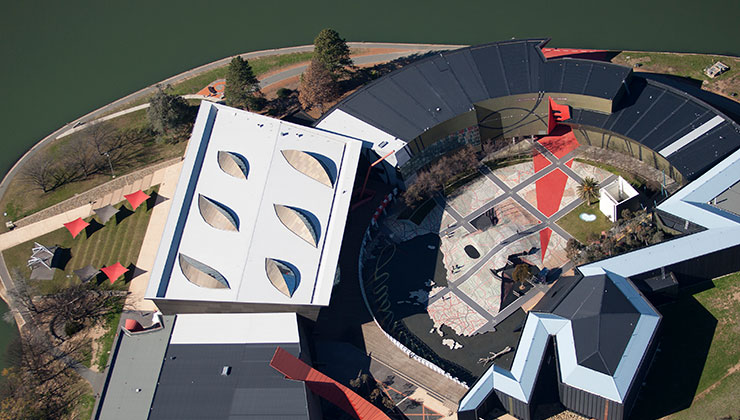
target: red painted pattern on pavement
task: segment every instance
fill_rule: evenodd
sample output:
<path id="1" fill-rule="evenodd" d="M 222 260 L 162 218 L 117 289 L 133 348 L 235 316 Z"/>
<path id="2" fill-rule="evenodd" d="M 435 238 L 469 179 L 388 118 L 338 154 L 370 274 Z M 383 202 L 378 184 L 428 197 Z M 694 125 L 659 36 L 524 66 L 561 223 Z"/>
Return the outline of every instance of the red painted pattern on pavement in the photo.
<path id="1" fill-rule="evenodd" d="M 536 189 L 537 207 L 545 216 L 550 217 L 558 211 L 568 177 L 566 174 L 559 169 L 556 169 L 536 181 Z"/>
<path id="2" fill-rule="evenodd" d="M 533 158 L 534 168 L 535 173 L 536 173 L 550 165 L 551 163 L 546 157 L 537 151 L 536 150 Z"/>
<path id="3" fill-rule="evenodd" d="M 535 182 L 536 189 L 537 209 L 549 218 L 559 210 L 568 177 L 561 169 L 556 169 Z M 566 126 L 558 126 L 551 135 L 543 137 L 537 140 L 559 159 L 576 149 L 579 145 L 570 127 Z M 541 252 L 543 262 L 552 232 L 549 227 L 540 231 Z M 535 173 L 548 166 L 550 161 L 537 152 L 534 157 Z M 573 159 L 565 163 L 568 168 L 572 167 Z"/>
<path id="4" fill-rule="evenodd" d="M 551 237 L 552 231 L 550 228 L 545 228 L 539 232 L 540 239 L 541 245 L 541 254 L 543 262 L 545 257 L 546 251 Z"/>
<path id="5" fill-rule="evenodd" d="M 304 381 L 311 391 L 332 403 L 354 417 L 361 420 L 392 420 L 372 404 L 348 388 L 316 370 L 280 347 L 278 347 L 269 365 L 290 379 Z"/>

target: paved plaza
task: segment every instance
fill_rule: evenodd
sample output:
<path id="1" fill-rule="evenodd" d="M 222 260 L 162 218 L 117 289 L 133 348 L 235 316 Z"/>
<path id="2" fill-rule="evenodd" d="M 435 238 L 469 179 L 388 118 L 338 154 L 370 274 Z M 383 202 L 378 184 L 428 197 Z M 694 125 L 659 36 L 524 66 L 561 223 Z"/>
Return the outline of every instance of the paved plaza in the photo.
<path id="1" fill-rule="evenodd" d="M 399 219 L 399 214 L 390 214 L 381 224 L 381 228 L 393 242 L 400 243 L 420 235 L 431 234 L 439 235 L 443 267 L 436 267 L 446 275 L 448 285 L 432 284 L 429 290 L 426 310 L 436 327 L 429 333 L 442 335 L 439 328 L 444 324 L 460 336 L 470 336 L 495 329 L 496 325 L 512 312 L 501 313 L 501 282 L 490 271 L 504 267 L 511 254 L 523 254 L 521 258 L 536 267 L 553 269 L 562 268 L 569 263 L 564 249 L 571 236 L 554 222 L 581 204 L 576 190 L 583 178 L 592 177 L 603 185 L 616 177 L 608 171 L 573 160 L 573 156 L 578 144 L 570 131 L 539 139 L 533 146 L 533 160 L 490 171 L 485 165 L 480 168 L 478 177 L 448 197 L 438 196 L 434 198 L 436 205 L 418 225 L 407 219 Z M 532 307 L 534 303 L 524 301 L 542 295 L 547 286 L 538 286 L 516 302 L 516 307 Z M 496 224 L 485 222 L 492 209 L 496 217 Z M 425 300 L 410 296 L 408 302 L 418 303 Z M 405 300 L 396 303 L 405 304 Z"/>

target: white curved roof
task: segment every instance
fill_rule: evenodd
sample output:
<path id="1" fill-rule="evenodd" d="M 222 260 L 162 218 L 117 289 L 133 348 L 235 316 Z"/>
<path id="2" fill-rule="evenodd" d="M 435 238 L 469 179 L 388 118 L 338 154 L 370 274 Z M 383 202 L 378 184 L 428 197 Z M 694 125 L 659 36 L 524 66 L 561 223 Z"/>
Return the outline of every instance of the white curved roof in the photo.
<path id="1" fill-rule="evenodd" d="M 307 305 L 328 305 L 334 278 L 362 142 L 342 136 L 203 101 L 193 131 L 147 291 L 146 298 Z M 315 217 L 320 227 L 319 244 L 314 247 L 286 228 L 275 214 L 274 204 L 286 205 L 305 210 Z M 187 281 L 175 261 L 181 252 L 220 272 L 230 284 L 231 289 L 202 289 Z M 278 259 L 292 264 L 300 272 L 300 283 L 292 297 L 285 296 L 270 284 L 265 271 L 265 258 Z M 239 231 L 226 231 L 213 228 L 203 218 L 198 210 L 197 199 L 200 194 L 226 206 L 239 217 Z M 334 179 L 334 188 L 329 187 L 298 171 L 288 163 L 282 154 L 282 150 L 301 150 L 318 158 Z M 220 151 L 241 154 L 249 163 L 249 179 L 230 176 L 219 167 L 218 157 Z"/>

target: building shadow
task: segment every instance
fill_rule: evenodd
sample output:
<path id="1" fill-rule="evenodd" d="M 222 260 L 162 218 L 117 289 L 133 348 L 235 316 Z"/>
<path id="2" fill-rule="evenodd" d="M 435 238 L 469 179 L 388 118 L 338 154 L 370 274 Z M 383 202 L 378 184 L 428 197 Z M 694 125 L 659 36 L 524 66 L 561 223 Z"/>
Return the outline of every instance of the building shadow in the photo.
<path id="1" fill-rule="evenodd" d="M 675 301 L 657 308 L 663 316 L 662 324 L 660 329 L 659 346 L 639 395 L 631 416 L 632 419 L 643 420 L 660 418 L 685 409 L 690 406 L 695 395 L 717 324 L 717 320 L 690 294 L 684 294 Z"/>

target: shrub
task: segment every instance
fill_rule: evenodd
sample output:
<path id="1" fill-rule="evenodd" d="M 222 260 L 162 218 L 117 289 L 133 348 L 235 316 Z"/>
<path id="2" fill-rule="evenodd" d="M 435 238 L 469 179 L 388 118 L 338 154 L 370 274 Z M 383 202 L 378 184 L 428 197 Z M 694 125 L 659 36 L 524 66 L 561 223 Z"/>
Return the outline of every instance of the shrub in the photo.
<path id="1" fill-rule="evenodd" d="M 78 332 L 80 331 L 85 327 L 82 323 L 74 321 L 68 321 L 65 325 L 64 330 L 65 334 L 70 337 L 74 335 Z"/>
<path id="2" fill-rule="evenodd" d="M 294 92 L 290 89 L 286 88 L 279 88 L 276 93 L 277 97 L 283 99 L 288 97 Z"/>

